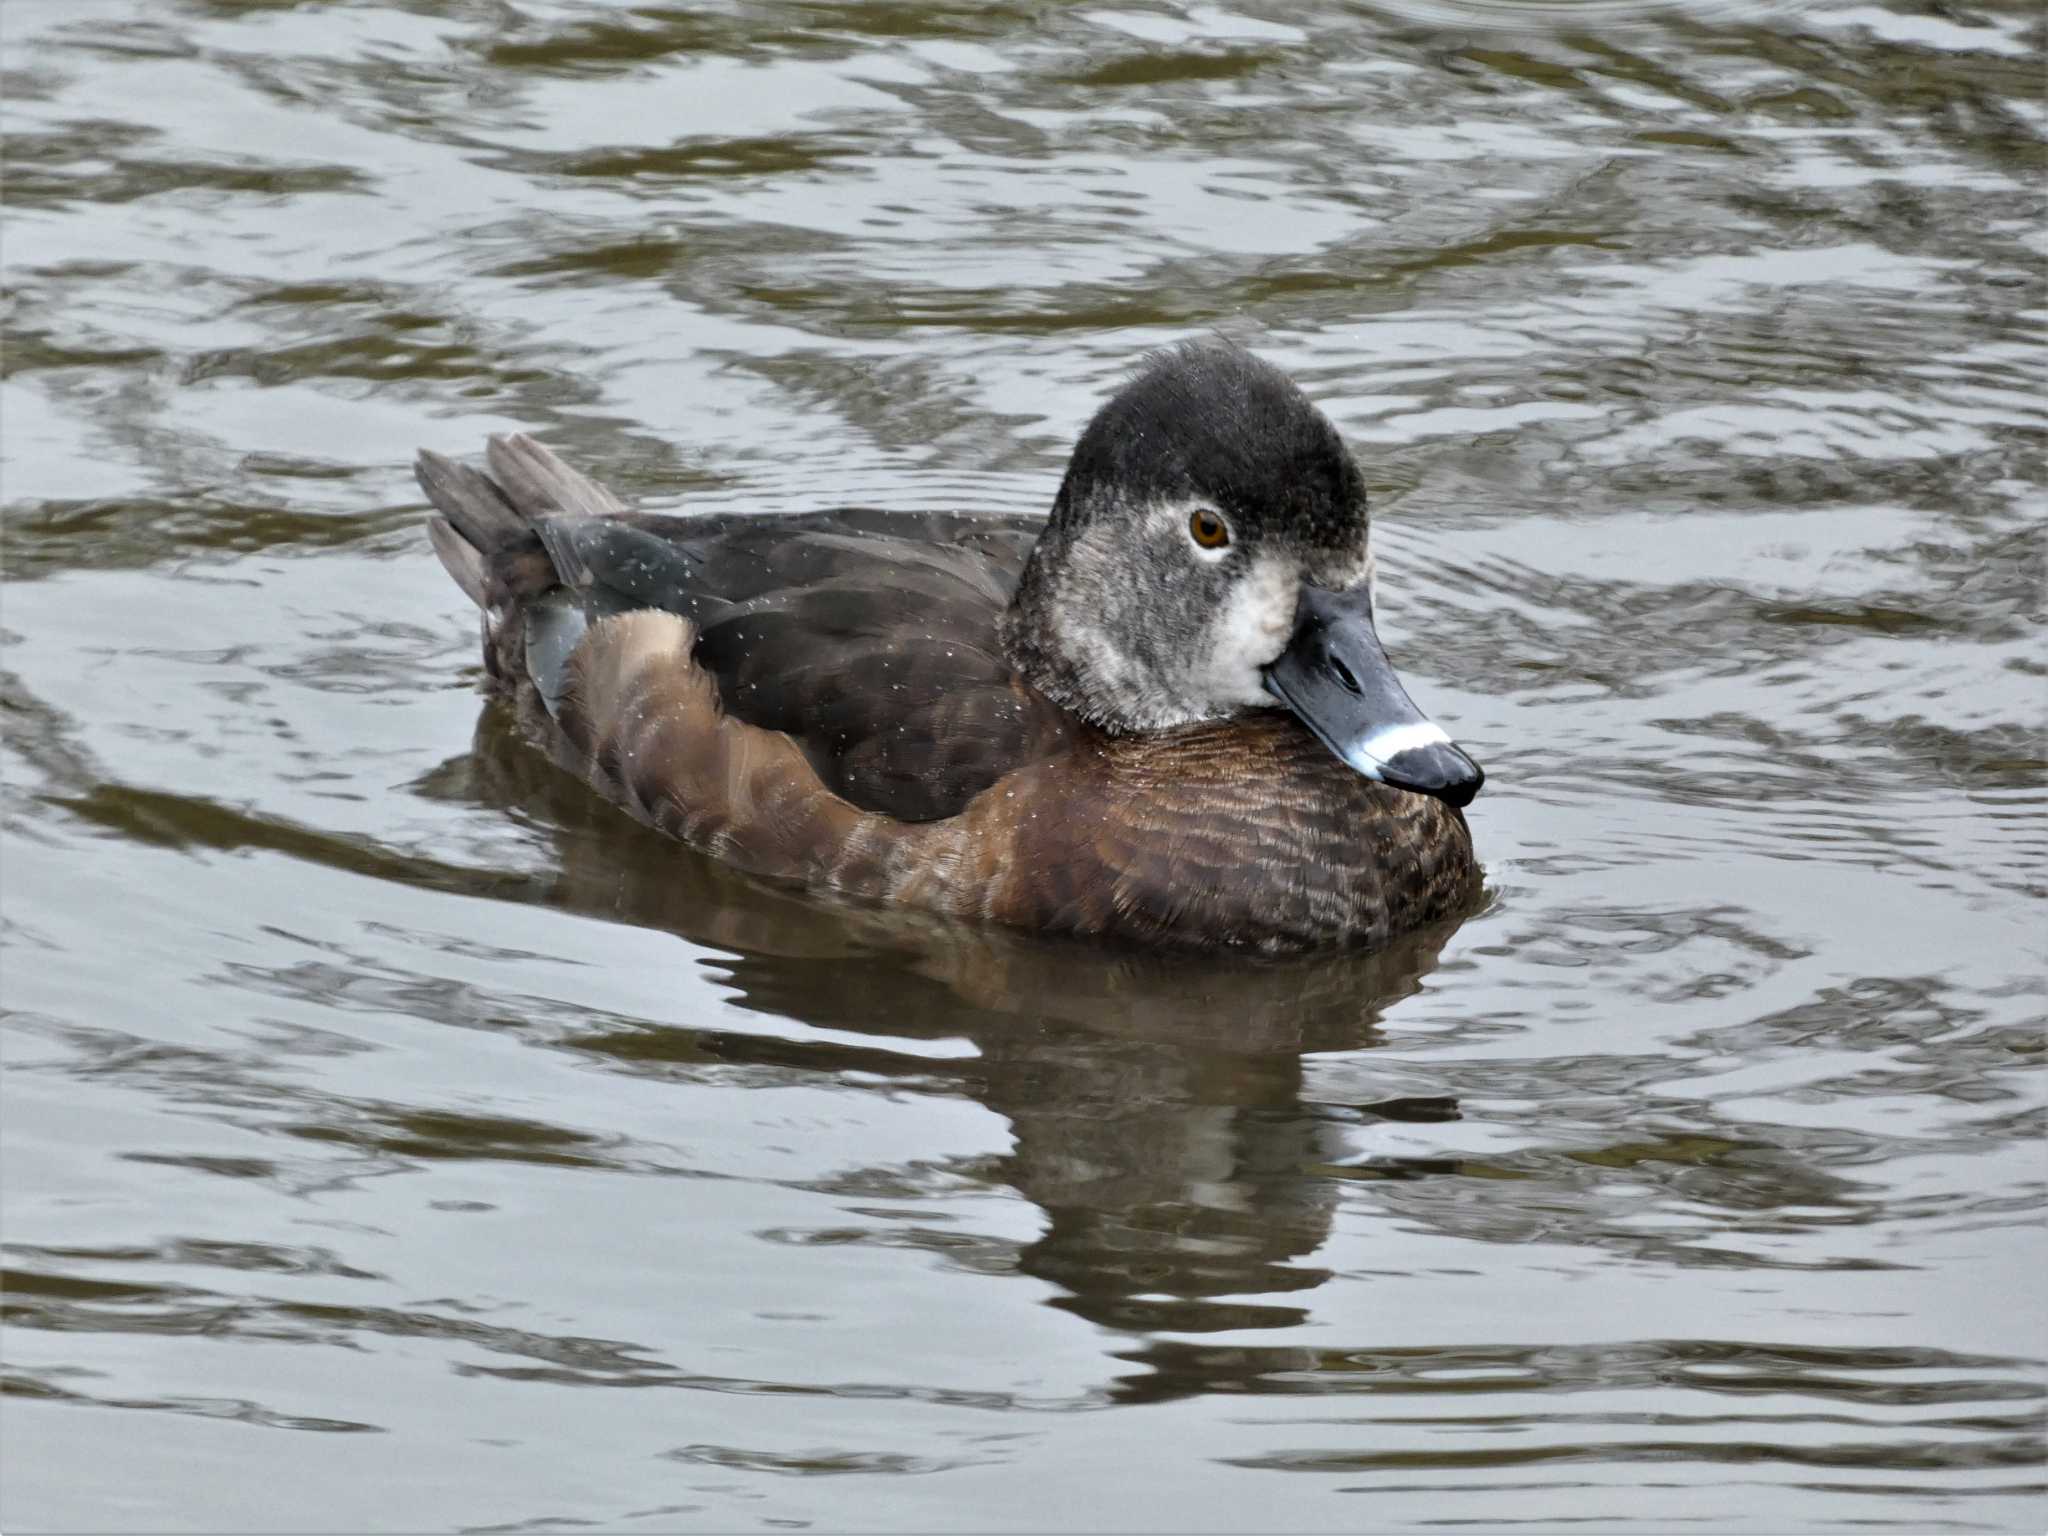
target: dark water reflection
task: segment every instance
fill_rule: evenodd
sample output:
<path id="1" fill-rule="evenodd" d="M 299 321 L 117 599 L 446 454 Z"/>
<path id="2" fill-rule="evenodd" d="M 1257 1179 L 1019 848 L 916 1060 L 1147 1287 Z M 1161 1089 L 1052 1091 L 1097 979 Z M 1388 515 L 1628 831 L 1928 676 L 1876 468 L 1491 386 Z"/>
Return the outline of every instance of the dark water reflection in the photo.
<path id="1" fill-rule="evenodd" d="M 1049 1226 L 1033 1244 L 982 1259 L 1053 1282 L 1058 1304 L 1111 1327 L 1208 1331 L 1299 1323 L 1307 1314 L 1287 1298 L 1330 1277 L 1308 1261 L 1327 1239 L 1336 1193 L 1329 1164 L 1344 1157 L 1341 1126 L 1455 1119 L 1450 1098 L 1401 1096 L 1361 1103 L 1304 1102 L 1303 1053 L 1360 1050 L 1377 1045 L 1380 1013 L 1418 990 L 1450 929 L 1426 933 L 1383 953 L 1293 962 L 1211 961 L 942 928 L 901 914 L 831 909 L 751 883 L 710 861 L 648 846 L 627 823 L 527 749 L 507 723 L 488 717 L 473 752 L 434 775 L 433 787 L 517 814 L 542 808 L 556 839 L 555 877 L 542 900 L 579 912 L 669 930 L 731 956 L 711 963 L 739 1008 L 860 1038 L 793 1042 L 780 1035 L 610 1024 L 570 1036 L 566 1042 L 634 1071 L 684 1071 L 706 1063 L 844 1074 L 975 1099 L 1008 1121 L 1012 1151 L 970 1175 L 1009 1184 L 1041 1210 Z M 838 1175 L 832 1192 L 886 1202 L 905 1182 L 899 1168 Z M 944 1066 L 889 1049 L 901 1040 L 965 1040 L 974 1053 Z M 801 1242 L 865 1241 L 876 1236 L 859 1227 L 780 1235 Z M 955 1244 L 939 1233 L 922 1235 L 957 1259 Z"/>
<path id="2" fill-rule="evenodd" d="M 0 937 L 6 1529 L 1416 1528 L 2041 1529 L 2043 1494 L 2043 606 L 2043 20 L 2030 3 L 1454 0 L 1206 5 L 20 2 L 0 16 L 5 142 Z M 1484 911 L 1385 955 L 1277 963 L 1162 961 L 802 902 L 652 842 L 523 751 L 474 699 L 475 633 L 423 542 L 407 458 L 527 427 L 637 498 L 696 507 L 1046 505 L 1070 435 L 1136 350 L 1213 327 L 1247 339 L 1304 380 L 1361 451 L 1377 503 L 1390 645 L 1417 693 L 1489 766 L 1472 822 L 1490 875 Z"/>

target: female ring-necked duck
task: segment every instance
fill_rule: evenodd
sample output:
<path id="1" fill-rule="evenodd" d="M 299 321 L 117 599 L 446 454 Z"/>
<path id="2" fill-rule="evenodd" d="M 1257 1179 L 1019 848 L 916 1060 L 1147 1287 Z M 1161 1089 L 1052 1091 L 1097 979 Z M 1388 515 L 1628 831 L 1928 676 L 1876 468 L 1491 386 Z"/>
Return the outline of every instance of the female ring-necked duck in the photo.
<path id="1" fill-rule="evenodd" d="M 1479 879 L 1462 808 L 1481 787 L 1482 771 L 1409 701 L 1376 636 L 1365 482 L 1336 430 L 1285 375 L 1236 346 L 1205 340 L 1157 354 L 1095 416 L 1078 443 L 1049 518 L 863 510 L 697 517 L 634 513 L 526 436 L 492 439 L 485 473 L 423 451 L 416 473 L 437 511 L 429 527 L 440 560 L 482 612 L 489 686 L 512 702 L 532 739 L 636 818 L 752 873 L 873 900 L 1055 932 L 1281 950 L 1377 942 L 1459 910 Z"/>

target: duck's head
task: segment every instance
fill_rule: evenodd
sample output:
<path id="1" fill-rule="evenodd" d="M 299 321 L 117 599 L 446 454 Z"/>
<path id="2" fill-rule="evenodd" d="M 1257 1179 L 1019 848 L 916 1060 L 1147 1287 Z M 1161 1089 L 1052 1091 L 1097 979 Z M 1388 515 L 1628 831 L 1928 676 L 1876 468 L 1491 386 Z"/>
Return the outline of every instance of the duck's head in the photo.
<path id="1" fill-rule="evenodd" d="M 1157 730 L 1279 705 L 1297 714 L 1338 757 L 1366 777 L 1465 805 L 1484 782 L 1482 771 L 1407 697 L 1374 628 L 1374 571 L 1365 481 L 1336 430 L 1283 373 L 1232 344 L 1202 340 L 1159 353 L 1093 417 L 1076 448 L 1046 529 L 1034 550 L 1004 623 L 1005 643 L 1024 676 L 1063 706 L 1114 732 Z"/>

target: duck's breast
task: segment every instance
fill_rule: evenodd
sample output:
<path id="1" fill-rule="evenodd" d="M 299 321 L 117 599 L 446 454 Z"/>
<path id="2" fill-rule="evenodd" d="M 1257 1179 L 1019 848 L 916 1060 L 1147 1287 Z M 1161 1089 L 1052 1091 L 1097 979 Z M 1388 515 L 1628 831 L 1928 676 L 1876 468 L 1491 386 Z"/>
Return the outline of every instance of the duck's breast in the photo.
<path id="1" fill-rule="evenodd" d="M 1071 750 L 1005 778 L 976 800 L 958 822 L 962 881 L 980 885 L 979 915 L 1037 929 L 1279 949 L 1378 942 L 1459 911 L 1477 894 L 1479 874 L 1464 816 L 1440 801 L 1367 781 L 1343 766 L 1292 719 L 1275 713 L 1144 736 L 1088 736 Z"/>

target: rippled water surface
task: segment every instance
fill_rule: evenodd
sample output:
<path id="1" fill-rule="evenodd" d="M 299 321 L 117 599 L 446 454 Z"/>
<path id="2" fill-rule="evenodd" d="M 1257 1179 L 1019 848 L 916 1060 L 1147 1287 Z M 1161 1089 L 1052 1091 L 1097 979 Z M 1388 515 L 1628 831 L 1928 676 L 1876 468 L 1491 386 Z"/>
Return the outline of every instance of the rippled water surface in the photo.
<path id="1" fill-rule="evenodd" d="M 5 1529 L 1378 1529 L 2041 1530 L 2043 1505 L 2043 860 L 2043 26 L 2026 0 L 1765 3 L 687 4 L 5 0 L 5 858 Z M 428 552 L 408 459 L 525 427 L 640 501 L 694 507 L 1046 506 L 1074 431 L 1141 348 L 1219 328 L 1292 370 L 1358 447 L 1375 491 L 1390 646 L 1417 693 L 1491 771 L 1471 818 L 1491 884 L 1482 914 L 1386 954 L 1267 966 L 1138 958 L 907 924 L 763 890 L 650 837 L 530 755 L 480 703 L 474 616 Z"/>

